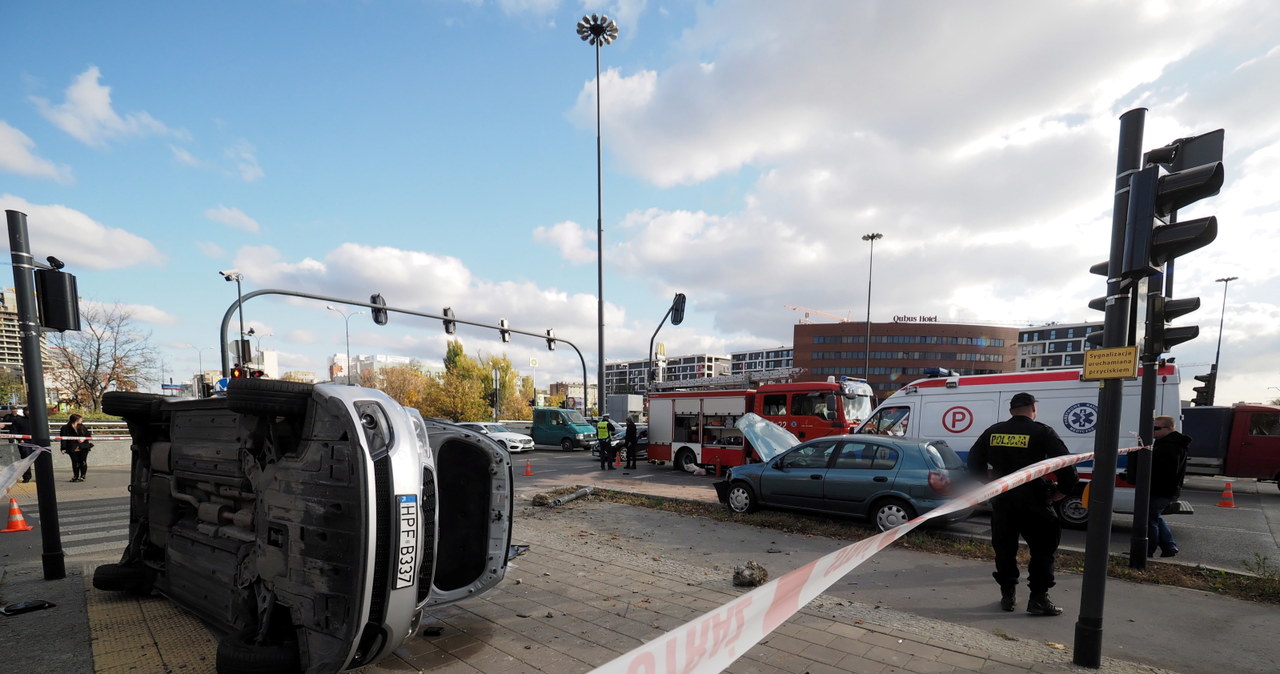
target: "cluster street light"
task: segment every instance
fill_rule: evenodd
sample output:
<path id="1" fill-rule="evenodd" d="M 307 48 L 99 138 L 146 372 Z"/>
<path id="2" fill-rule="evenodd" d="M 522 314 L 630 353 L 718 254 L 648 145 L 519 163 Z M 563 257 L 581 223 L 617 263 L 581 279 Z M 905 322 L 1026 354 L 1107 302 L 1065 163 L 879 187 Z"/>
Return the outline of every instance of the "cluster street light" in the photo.
<path id="1" fill-rule="evenodd" d="M 326 305 L 326 309 L 337 312 L 344 317 L 346 329 L 346 360 L 344 365 L 346 384 L 352 384 L 351 373 L 351 360 L 349 330 L 349 319 L 354 316 L 362 315 L 364 312 L 359 311 L 348 314 L 348 313 L 332 305 Z"/>
<path id="2" fill-rule="evenodd" d="M 602 192 L 601 161 L 600 47 L 611 43 L 619 35 L 616 23 L 604 15 L 591 14 L 582 18 L 577 24 L 576 31 L 580 38 L 595 47 L 596 74 L 597 150 L 597 253 L 598 295 L 598 411 L 603 416 L 606 412 L 604 336 L 603 263 Z M 588 392 L 584 391 L 584 401 Z"/>
<path id="3" fill-rule="evenodd" d="M 872 295 L 872 268 L 874 256 L 874 242 L 879 239 L 883 238 L 883 234 L 879 233 L 871 233 L 861 236 L 862 240 L 870 242 L 870 251 L 868 267 L 868 294 L 866 314 L 866 336 L 864 370 L 864 378 L 870 385 L 870 373 L 869 369 L 871 336 L 871 325 L 870 318 Z"/>

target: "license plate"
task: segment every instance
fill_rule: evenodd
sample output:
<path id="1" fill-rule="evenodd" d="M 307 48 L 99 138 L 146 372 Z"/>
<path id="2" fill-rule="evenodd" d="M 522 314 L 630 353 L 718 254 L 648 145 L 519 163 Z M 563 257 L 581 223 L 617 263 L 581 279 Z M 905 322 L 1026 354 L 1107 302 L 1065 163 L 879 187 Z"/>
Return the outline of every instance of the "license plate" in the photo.
<path id="1" fill-rule="evenodd" d="M 400 589 L 413 586 L 416 581 L 419 528 L 421 520 L 417 495 L 397 495 L 399 527 L 395 589 Z"/>

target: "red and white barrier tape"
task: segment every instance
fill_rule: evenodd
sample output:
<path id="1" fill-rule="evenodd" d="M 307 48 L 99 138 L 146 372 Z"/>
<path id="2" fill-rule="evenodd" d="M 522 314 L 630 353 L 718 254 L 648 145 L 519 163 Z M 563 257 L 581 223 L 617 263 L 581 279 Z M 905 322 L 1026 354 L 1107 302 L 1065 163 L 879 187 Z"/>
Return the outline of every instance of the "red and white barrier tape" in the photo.
<path id="1" fill-rule="evenodd" d="M 51 436 L 48 440 L 132 440 L 131 436 L 127 435 L 100 435 L 96 436 Z M 33 435 L 4 434 L 0 434 L 0 439 L 33 439 Z"/>
<path id="2" fill-rule="evenodd" d="M 592 674 L 713 674 L 722 671 L 753 646 L 837 581 L 875 554 L 928 520 L 974 506 L 1019 485 L 1065 467 L 1094 458 L 1091 452 L 1048 459 L 986 484 L 898 527 L 872 536 L 833 552 L 790 572 L 639 647 L 593 670 Z M 1140 446 L 1117 450 L 1121 454 L 1137 450 Z"/>

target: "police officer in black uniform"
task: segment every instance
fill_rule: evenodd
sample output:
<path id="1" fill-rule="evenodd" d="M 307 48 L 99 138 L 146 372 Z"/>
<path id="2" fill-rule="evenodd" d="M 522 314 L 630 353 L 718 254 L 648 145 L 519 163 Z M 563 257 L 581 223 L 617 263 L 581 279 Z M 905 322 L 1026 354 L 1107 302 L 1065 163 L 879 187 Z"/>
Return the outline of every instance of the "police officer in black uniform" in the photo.
<path id="1" fill-rule="evenodd" d="M 1052 503 L 1072 493 L 1079 480 L 1073 465 L 1055 471 L 1057 483 L 1041 477 L 992 498 L 991 537 L 996 569 L 993 575 L 1002 590 L 1001 608 L 1006 611 L 1014 611 L 1019 572 L 1016 558 L 1020 535 L 1029 547 L 1028 583 L 1031 595 L 1026 610 L 1031 615 L 1056 616 L 1063 612 L 1048 598 L 1048 591 L 1054 584 L 1055 554 L 1060 541 L 1060 526 Z M 1069 451 L 1052 427 L 1035 421 L 1037 400 L 1033 395 L 1023 392 L 1014 395 L 1010 401 L 1011 419 L 991 425 L 978 439 L 967 456 L 970 473 L 981 480 L 996 479 L 1048 458 L 1067 455 Z"/>

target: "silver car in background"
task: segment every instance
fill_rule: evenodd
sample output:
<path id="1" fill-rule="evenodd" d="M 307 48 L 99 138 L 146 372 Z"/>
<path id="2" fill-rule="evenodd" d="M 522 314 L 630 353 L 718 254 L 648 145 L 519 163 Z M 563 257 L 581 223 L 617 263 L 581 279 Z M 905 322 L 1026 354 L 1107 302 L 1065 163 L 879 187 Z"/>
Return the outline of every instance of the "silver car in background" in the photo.
<path id="1" fill-rule="evenodd" d="M 133 440 L 130 536 L 120 562 L 98 567 L 93 585 L 100 590 L 162 593 L 221 632 L 216 658 L 218 672 L 256 671 L 326 673 L 362 667 L 389 655 L 417 630 L 427 609 L 475 596 L 495 586 L 505 574 L 513 508 L 511 460 L 506 448 L 449 424 L 428 421 L 375 389 L 331 384 L 314 385 L 262 379 L 234 379 L 223 397 L 183 401 L 150 394 L 112 392 L 104 397 L 103 409 L 126 420 Z"/>

